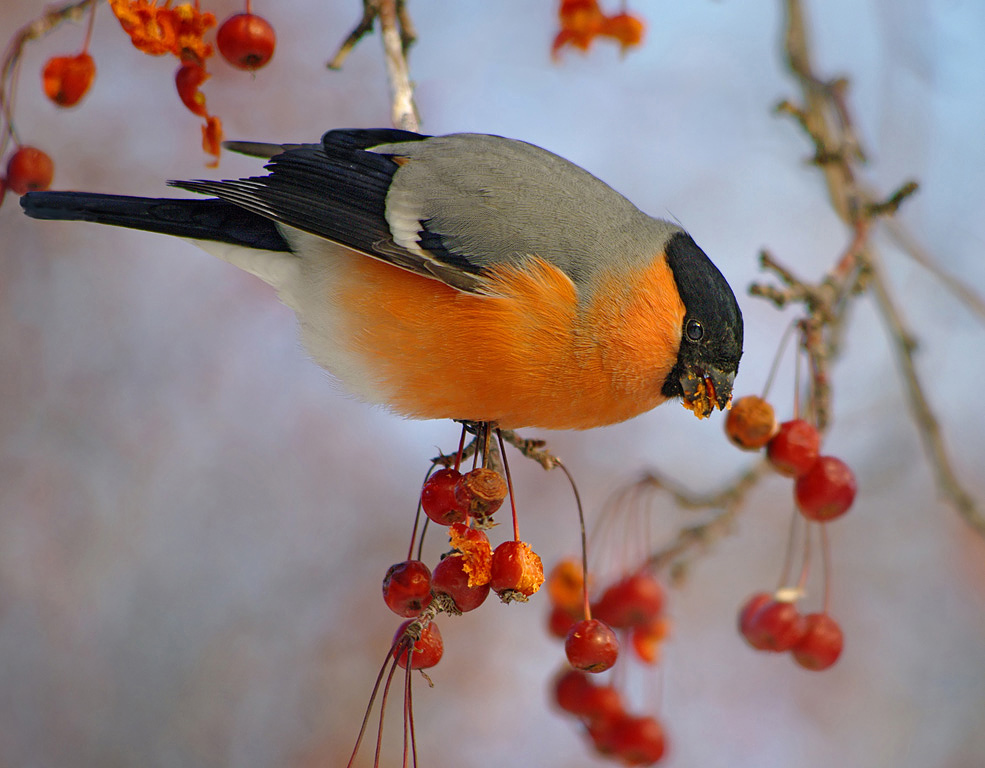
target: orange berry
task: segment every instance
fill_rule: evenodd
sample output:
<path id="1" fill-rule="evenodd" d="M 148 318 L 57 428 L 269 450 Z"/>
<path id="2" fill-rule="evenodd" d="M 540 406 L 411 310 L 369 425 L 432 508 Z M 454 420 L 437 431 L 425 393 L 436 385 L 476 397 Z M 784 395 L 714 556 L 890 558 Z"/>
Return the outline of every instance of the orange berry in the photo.
<path id="1" fill-rule="evenodd" d="M 764 399 L 753 395 L 740 398 L 733 404 L 726 417 L 725 428 L 726 434 L 733 443 L 744 450 L 757 450 L 765 446 L 779 429 L 772 406 Z"/>
<path id="2" fill-rule="evenodd" d="M 46 153 L 36 148 L 28 146 L 21 146 L 10 158 L 7 165 L 7 186 L 18 195 L 22 195 L 29 191 L 35 191 L 48 189 L 52 183 L 54 172 L 53 161 Z"/>
<path id="3" fill-rule="evenodd" d="M 570 613 L 576 612 L 580 610 L 584 601 L 582 564 L 580 560 L 575 558 L 568 558 L 561 561 L 553 568 L 548 577 L 547 582 L 548 594 L 553 605 L 561 608 Z"/>
<path id="4" fill-rule="evenodd" d="M 90 89 L 96 73 L 95 61 L 88 52 L 84 51 L 75 56 L 59 56 L 50 58 L 42 71 L 43 88 L 47 97 L 59 106 L 68 107 L 76 105 Z"/>

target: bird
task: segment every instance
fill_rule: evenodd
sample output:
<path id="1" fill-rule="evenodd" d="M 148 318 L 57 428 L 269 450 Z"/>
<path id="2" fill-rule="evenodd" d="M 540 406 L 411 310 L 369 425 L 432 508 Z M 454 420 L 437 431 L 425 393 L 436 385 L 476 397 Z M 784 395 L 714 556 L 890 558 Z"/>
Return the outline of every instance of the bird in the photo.
<path id="1" fill-rule="evenodd" d="M 493 423 L 502 428 L 587 429 L 623 422 L 676 397 L 699 418 L 728 407 L 743 348 L 743 314 L 725 277 L 681 225 L 649 216 L 587 170 L 533 144 L 493 135 L 468 133 L 435 136 L 394 129 L 335 129 L 324 134 L 320 142 L 293 144 L 229 141 L 226 148 L 264 160 L 266 174 L 239 179 L 167 181 L 169 186 L 199 195 L 186 198 L 150 198 L 71 191 L 29 192 L 20 199 L 25 213 L 36 219 L 98 222 L 184 238 L 266 282 L 296 314 L 303 347 L 351 395 L 406 417 Z"/>

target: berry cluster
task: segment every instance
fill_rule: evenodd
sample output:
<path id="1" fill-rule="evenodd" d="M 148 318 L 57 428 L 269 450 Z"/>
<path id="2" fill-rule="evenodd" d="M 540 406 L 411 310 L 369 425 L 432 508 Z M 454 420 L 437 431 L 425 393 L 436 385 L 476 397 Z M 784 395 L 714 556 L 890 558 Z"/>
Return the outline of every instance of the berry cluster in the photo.
<path id="1" fill-rule="evenodd" d="M 553 569 L 548 580 L 548 591 L 552 606 L 547 628 L 551 634 L 564 640 L 567 659 L 570 667 L 560 673 L 555 681 L 554 699 L 561 710 L 578 718 L 597 752 L 630 765 L 649 765 L 659 760 L 665 752 L 665 737 L 659 721 L 652 716 L 632 714 L 628 709 L 623 694 L 615 684 L 596 684 L 590 674 L 609 670 L 616 662 L 620 645 L 616 633 L 621 632 L 639 661 L 652 665 L 659 659 L 659 645 L 666 637 L 669 624 L 663 614 L 664 592 L 659 582 L 645 567 L 624 575 L 606 588 L 596 600 L 586 604 L 587 591 L 582 566 L 574 559 L 566 559 Z"/>
<path id="2" fill-rule="evenodd" d="M 217 23 L 214 14 L 200 9 L 198 3 L 160 4 L 151 0 L 109 0 L 110 9 L 137 50 L 155 56 L 171 53 L 181 63 L 175 74 L 175 85 L 182 104 L 195 115 L 205 120 L 202 130 L 203 149 L 218 160 L 222 138 L 222 121 L 207 111 L 205 96 L 199 88 L 210 77 L 206 63 L 213 53 L 213 45 L 203 38 Z M 0 155 L 4 155 L 8 140 L 13 140 L 14 150 L 8 158 L 5 175 L 0 178 L 0 203 L 7 189 L 19 195 L 49 188 L 54 177 L 54 165 L 50 156 L 36 147 L 21 144 L 12 123 L 14 82 L 0 84 L 0 111 L 8 118 L 0 129 Z M 276 39 L 272 26 L 262 17 L 251 12 L 250 0 L 246 0 L 246 12 L 230 16 L 218 29 L 216 44 L 222 57 L 234 67 L 253 71 L 265 65 L 273 55 Z M 97 2 L 91 2 L 88 23 L 81 50 L 77 53 L 50 57 L 42 69 L 42 85 L 45 95 L 58 107 L 69 108 L 78 105 L 90 90 L 96 77 L 96 63 L 89 50 Z M 24 41 L 37 35 L 24 34 L 16 38 L 2 64 L 3 77 L 15 78 Z M 53 25 L 56 13 L 41 20 Z"/>
<path id="3" fill-rule="evenodd" d="M 588 51 L 596 37 L 606 37 L 618 42 L 623 52 L 640 44 L 643 38 L 645 28 L 642 20 L 625 10 L 625 3 L 623 11 L 607 16 L 599 6 L 597 0 L 561 0 L 558 11 L 560 30 L 556 36 L 552 46 L 552 54 L 556 59 L 563 47 L 572 46 L 584 52 Z"/>
<path id="4" fill-rule="evenodd" d="M 418 557 L 413 559 L 417 528 L 416 521 L 407 559 L 389 566 L 382 583 L 382 595 L 387 607 L 406 620 L 398 627 L 377 685 L 377 691 L 389 664 L 390 670 L 384 689 L 381 722 L 388 688 L 396 667 L 421 670 L 435 666 L 442 659 L 443 643 L 435 618 L 439 614 L 460 615 L 478 608 L 493 591 L 503 602 L 524 601 L 537 592 L 544 581 L 541 559 L 519 536 L 508 471 L 505 477 L 490 466 L 489 426 L 480 424 L 474 426 L 486 441 L 476 454 L 476 466 L 465 472 L 461 471 L 465 433 L 452 467 L 439 469 L 425 481 L 420 494 L 420 508 L 428 518 L 424 526 L 434 523 L 444 527 L 448 534 L 449 548 L 432 569 Z M 508 494 L 511 500 L 514 536 L 493 548 L 486 532 L 495 525 L 493 517 L 502 506 Z M 413 730 L 409 678 L 405 687 L 404 714 L 412 744 Z M 352 760 L 360 748 L 358 740 Z M 476 446 L 484 442 L 478 437 Z"/>
<path id="5" fill-rule="evenodd" d="M 810 523 L 826 523 L 844 515 L 853 503 L 857 488 L 853 471 L 839 458 L 820 454 L 821 436 L 815 426 L 805 420 L 797 418 L 777 424 L 772 406 L 764 398 L 747 396 L 736 401 L 726 419 L 725 428 L 730 440 L 744 450 L 759 450 L 765 447 L 768 461 L 777 472 L 794 480 L 794 501 L 801 517 Z M 834 665 L 842 651 L 843 637 L 840 626 L 827 612 L 827 573 L 825 573 L 825 610 L 802 615 L 795 604 L 802 594 L 807 575 L 807 557 L 798 587 L 782 587 L 773 595 L 764 592 L 753 595 L 742 608 L 739 617 L 739 632 L 754 649 L 773 652 L 791 651 L 798 665 L 811 670 L 822 670 Z M 826 551 L 827 539 L 822 526 L 822 546 Z"/>

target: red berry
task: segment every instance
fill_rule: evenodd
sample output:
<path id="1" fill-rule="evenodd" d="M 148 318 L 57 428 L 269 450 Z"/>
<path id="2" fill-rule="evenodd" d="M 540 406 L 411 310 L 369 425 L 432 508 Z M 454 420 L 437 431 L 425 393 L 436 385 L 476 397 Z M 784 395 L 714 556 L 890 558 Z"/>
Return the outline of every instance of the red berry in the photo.
<path id="1" fill-rule="evenodd" d="M 593 607 L 593 612 L 597 614 L 598 618 L 615 628 L 626 628 L 646 623 L 656 618 L 662 609 L 664 600 L 664 592 L 659 582 L 648 571 L 639 571 L 622 579 L 609 587 Z"/>
<path id="2" fill-rule="evenodd" d="M 657 720 L 650 716 L 635 717 L 626 716 L 618 720 L 613 736 L 614 750 L 618 758 L 627 765 L 651 765 L 663 757 L 665 750 L 665 739 L 663 729 Z"/>
<path id="3" fill-rule="evenodd" d="M 198 89 L 210 76 L 202 65 L 194 61 L 189 61 L 182 64 L 175 74 L 176 89 L 183 104 L 194 114 L 201 117 L 208 117 L 204 94 Z"/>
<path id="4" fill-rule="evenodd" d="M 395 646 L 392 653 L 400 667 L 406 669 L 408 656 L 411 655 L 411 669 L 425 669 L 435 666 L 440 660 L 443 654 L 443 641 L 439 630 L 434 622 L 429 622 L 421 631 L 420 639 L 413 643 L 413 654 L 409 654 L 409 638 L 405 636 L 405 631 L 415 619 L 409 619 L 400 625 L 393 639 Z"/>
<path id="5" fill-rule="evenodd" d="M 576 621 L 576 618 L 567 610 L 560 606 L 552 606 L 548 619 L 548 630 L 551 635 L 560 639 L 565 639 L 569 631 Z"/>
<path id="6" fill-rule="evenodd" d="M 382 589 L 384 599 L 389 608 L 400 616 L 409 617 L 417 616 L 431 601 L 431 573 L 427 565 L 418 560 L 408 560 L 390 566 L 383 580 Z"/>
<path id="7" fill-rule="evenodd" d="M 772 596 L 764 592 L 755 594 L 747 600 L 740 611 L 738 620 L 739 630 L 742 635 L 751 646 L 759 650 L 766 650 L 766 647 L 758 644 L 759 639 L 754 631 L 755 627 L 751 620 L 754 615 L 766 604 L 772 600 Z"/>
<path id="8" fill-rule="evenodd" d="M 569 663 L 577 669 L 595 673 L 604 671 L 612 667 L 618 656 L 619 644 L 614 631 L 599 619 L 587 619 L 578 622 L 572 626 L 565 641 L 565 650 Z"/>
<path id="9" fill-rule="evenodd" d="M 838 623 L 826 613 L 812 613 L 805 617 L 806 631 L 801 640 L 792 650 L 796 663 L 809 670 L 819 671 L 831 667 L 839 658 L 843 648 L 843 633 Z"/>
<path id="10" fill-rule="evenodd" d="M 790 650 L 803 638 L 805 630 L 805 620 L 798 612 L 795 603 L 770 599 L 749 615 L 746 622 L 747 631 L 743 633 L 750 645 L 757 649 L 778 652 Z"/>
<path id="11" fill-rule="evenodd" d="M 855 477 L 851 469 L 841 460 L 831 456 L 821 456 L 808 471 L 797 479 L 795 485 L 795 500 L 802 514 L 808 519 L 821 522 L 832 520 L 844 514 L 851 506 L 855 497 L 857 488 Z"/>
<path id="12" fill-rule="evenodd" d="M 431 520 L 439 524 L 447 526 L 465 521 L 467 506 L 459 502 L 456 497 L 456 487 L 461 475 L 457 470 L 448 468 L 436 471 L 425 483 L 421 493 L 421 502 L 423 510 Z"/>
<path id="13" fill-rule="evenodd" d="M 59 56 L 50 58 L 42 71 L 43 87 L 46 96 L 56 104 L 65 107 L 73 106 L 79 102 L 89 89 L 95 77 L 96 70 L 93 58 L 88 52 L 84 51 L 74 56 Z"/>
<path id="14" fill-rule="evenodd" d="M 584 715 L 588 710 L 587 704 L 589 695 L 595 687 L 593 683 L 585 672 L 573 669 L 569 669 L 561 673 L 555 681 L 554 692 L 554 700 L 561 709 L 575 715 Z"/>
<path id="15" fill-rule="evenodd" d="M 216 42 L 222 56 L 235 67 L 248 70 L 254 70 L 265 65 L 273 55 L 276 42 L 276 36 L 273 28 L 265 19 L 257 15 L 248 13 L 240 13 L 227 18 L 218 30 Z"/>
<path id="16" fill-rule="evenodd" d="M 28 146 L 21 146 L 10 158 L 7 165 L 6 181 L 8 188 L 20 196 L 29 191 L 45 190 L 49 188 L 53 179 L 54 167 L 51 158 L 44 152 L 36 148 Z"/>
<path id="17" fill-rule="evenodd" d="M 601 686 L 593 686 L 584 697 L 583 709 L 580 715 L 589 722 L 616 718 L 624 714 L 624 706 L 621 693 L 613 685 L 603 685 Z"/>
<path id="18" fill-rule="evenodd" d="M 818 459 L 820 447 L 820 435 L 817 429 L 808 422 L 801 419 L 796 419 L 781 423 L 778 431 L 767 445 L 767 457 L 775 469 L 781 474 L 791 477 L 798 477 L 806 473 Z"/>
<path id="19" fill-rule="evenodd" d="M 777 431 L 777 424 L 772 406 L 762 398 L 750 395 L 741 398 L 734 402 L 726 417 L 725 430 L 730 440 L 739 447 L 745 450 L 757 450 L 763 447 Z"/>
<path id="20" fill-rule="evenodd" d="M 524 601 L 531 595 L 538 591 L 544 580 L 542 563 L 540 558 L 525 541 L 507 540 L 497 546 L 492 555 L 490 586 L 504 601 L 517 600 Z"/>
<path id="21" fill-rule="evenodd" d="M 469 587 L 469 575 L 464 568 L 465 560 L 460 554 L 445 556 L 436 566 L 431 577 L 431 587 L 435 595 L 448 595 L 454 603 L 456 608 L 462 612 L 467 612 L 476 608 L 483 603 L 490 591 L 489 582 Z"/>

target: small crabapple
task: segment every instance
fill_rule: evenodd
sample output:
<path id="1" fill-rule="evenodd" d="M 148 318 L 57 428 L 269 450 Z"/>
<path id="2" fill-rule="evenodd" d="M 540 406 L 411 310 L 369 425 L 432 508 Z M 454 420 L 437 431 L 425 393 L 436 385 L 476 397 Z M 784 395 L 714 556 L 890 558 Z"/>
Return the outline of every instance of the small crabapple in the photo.
<path id="1" fill-rule="evenodd" d="M 6 183 L 8 188 L 18 195 L 22 195 L 29 191 L 47 190 L 52 183 L 54 172 L 54 166 L 50 157 L 42 150 L 29 146 L 20 146 L 9 159 L 6 171 Z"/>
<path id="2" fill-rule="evenodd" d="M 746 629 L 744 636 L 755 649 L 779 652 L 790 650 L 801 640 L 805 631 L 804 617 L 799 613 L 795 604 L 791 602 L 771 599 L 749 615 L 745 623 Z"/>
<path id="3" fill-rule="evenodd" d="M 455 469 L 447 468 L 439 470 L 430 476 L 423 486 L 421 493 L 421 502 L 423 510 L 432 521 L 445 526 L 463 522 L 466 518 L 467 506 L 462 504 L 457 500 L 455 491 L 459 480 L 462 475 Z"/>
<path id="4" fill-rule="evenodd" d="M 490 586 L 505 603 L 513 600 L 524 601 L 538 591 L 544 580 L 542 561 L 525 541 L 507 540 L 498 545 L 492 554 Z"/>
<path id="5" fill-rule="evenodd" d="M 838 623 L 826 613 L 813 613 L 805 616 L 805 633 L 799 642 L 793 647 L 792 652 L 796 663 L 809 670 L 819 671 L 831 667 L 839 658 L 843 648 L 843 633 Z"/>
<path id="6" fill-rule="evenodd" d="M 222 56 L 231 64 L 239 69 L 255 70 L 265 65 L 272 57 L 276 43 L 276 37 L 273 27 L 263 17 L 250 13 L 238 13 L 225 20 L 217 32 L 216 42 Z"/>
<path id="7" fill-rule="evenodd" d="M 807 519 L 820 522 L 825 522 L 841 516 L 852 506 L 857 490 L 857 486 L 854 474 L 845 462 L 833 456 L 821 456 L 806 473 L 797 478 L 795 485 L 795 500 L 800 511 Z"/>
<path id="8" fill-rule="evenodd" d="M 407 617 L 417 616 L 431 601 L 431 573 L 427 565 L 418 560 L 407 560 L 390 566 L 385 575 L 382 586 L 384 600 L 390 609 L 400 616 Z"/>
<path id="9" fill-rule="evenodd" d="M 480 520 L 490 517 L 501 507 L 508 493 L 508 484 L 501 474 L 492 469 L 484 467 L 478 467 L 461 475 L 455 488 L 455 495 L 460 507 L 476 518 Z"/>
<path id="10" fill-rule="evenodd" d="M 465 561 L 462 555 L 458 554 L 445 556 L 435 567 L 431 576 L 431 587 L 435 595 L 448 595 L 458 610 L 462 612 L 467 612 L 476 608 L 484 602 L 490 591 L 490 587 L 488 582 L 479 585 L 469 586 L 469 575 L 464 566 Z"/>
<path id="11" fill-rule="evenodd" d="M 665 751 L 665 738 L 663 729 L 658 721 L 652 716 L 631 716 L 627 715 L 618 720 L 613 738 L 616 756 L 627 765 L 650 765 L 661 759 Z"/>
<path id="12" fill-rule="evenodd" d="M 46 96 L 58 106 L 69 107 L 76 105 L 88 91 L 95 77 L 96 69 L 93 58 L 86 50 L 74 56 L 56 56 L 48 60 L 42 72 L 43 88 Z"/>
<path id="13" fill-rule="evenodd" d="M 612 667 L 618 656 L 619 645 L 617 637 L 610 627 L 598 619 L 586 619 L 575 623 L 569 631 L 565 641 L 565 651 L 569 662 L 574 668 L 594 673 L 602 672 Z"/>
<path id="14" fill-rule="evenodd" d="M 736 400 L 726 416 L 725 427 L 726 434 L 733 443 L 744 450 L 757 450 L 766 445 L 776 432 L 778 427 L 771 404 L 759 396 L 749 395 Z"/>
<path id="15" fill-rule="evenodd" d="M 426 624 L 420 631 L 420 638 L 413 643 L 413 653 L 410 654 L 411 639 L 406 629 L 416 620 L 409 619 L 400 625 L 393 638 L 393 649 L 392 653 L 400 667 L 406 669 L 409 655 L 411 659 L 411 669 L 425 669 L 435 666 L 440 660 L 443 654 L 443 640 L 437 626 L 433 621 Z"/>
<path id="16" fill-rule="evenodd" d="M 657 617 L 662 609 L 664 600 L 664 592 L 659 582 L 647 571 L 641 570 L 627 576 L 607 588 L 593 607 L 593 611 L 598 617 L 612 627 L 622 629 L 645 623 Z"/>
<path id="17" fill-rule="evenodd" d="M 774 469 L 781 474 L 791 477 L 798 477 L 806 473 L 818 459 L 820 447 L 820 433 L 811 423 L 801 419 L 794 419 L 781 424 L 776 434 L 772 437 L 767 445 L 767 457 Z"/>

